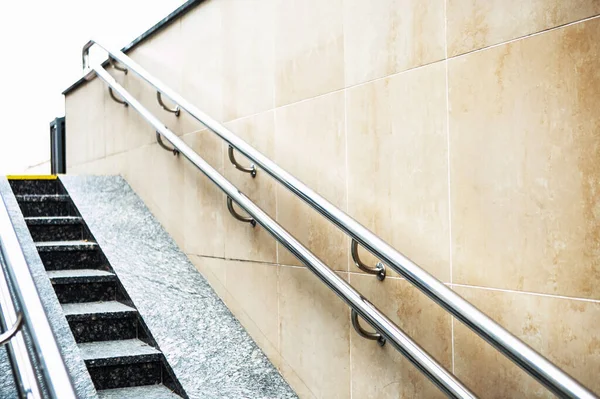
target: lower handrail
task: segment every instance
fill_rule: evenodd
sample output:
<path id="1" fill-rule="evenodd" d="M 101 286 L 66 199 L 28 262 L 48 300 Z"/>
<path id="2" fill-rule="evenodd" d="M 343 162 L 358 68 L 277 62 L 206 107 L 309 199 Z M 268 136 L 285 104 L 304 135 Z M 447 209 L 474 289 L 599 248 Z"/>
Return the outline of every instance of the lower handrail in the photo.
<path id="1" fill-rule="evenodd" d="M 363 318 L 425 375 L 443 392 L 451 398 L 477 398 L 474 394 L 416 343 L 388 318 L 349 284 L 328 267 L 315 255 L 219 173 L 187 145 L 144 107 L 129 93 L 107 72 L 100 65 L 92 66 L 93 72 L 117 93 L 184 156 L 244 210 L 279 242 L 303 263 L 356 312 Z"/>

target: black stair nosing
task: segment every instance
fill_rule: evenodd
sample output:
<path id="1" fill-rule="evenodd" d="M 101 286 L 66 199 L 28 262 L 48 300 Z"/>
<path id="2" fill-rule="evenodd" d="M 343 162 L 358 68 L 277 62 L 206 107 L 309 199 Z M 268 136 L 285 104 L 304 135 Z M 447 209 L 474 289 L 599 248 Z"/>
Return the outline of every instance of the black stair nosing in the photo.
<path id="1" fill-rule="evenodd" d="M 36 242 L 35 244 L 38 252 L 69 251 L 93 251 L 99 248 L 98 244 L 94 242 L 81 240 L 76 241 L 50 241 Z"/>
<path id="2" fill-rule="evenodd" d="M 116 274 L 110 271 L 95 269 L 64 269 L 60 270 L 48 270 L 47 274 L 53 285 L 54 284 L 65 284 L 88 283 L 113 282 L 118 281 Z"/>
<path id="3" fill-rule="evenodd" d="M 33 217 L 25 217 L 24 220 L 28 226 L 53 225 L 83 225 L 83 218 L 79 216 L 37 216 Z"/>
<path id="4" fill-rule="evenodd" d="M 154 385 L 145 385 L 134 387 L 121 388 L 102 390 L 97 391 L 99 399 L 137 399 L 141 398 L 148 399 L 176 399 L 182 397 L 163 384 L 156 384 Z"/>
<path id="5" fill-rule="evenodd" d="M 18 203 L 27 202 L 69 202 L 70 198 L 68 195 L 64 194 L 16 194 L 15 197 Z"/>
<path id="6" fill-rule="evenodd" d="M 90 320 L 123 318 L 127 318 L 138 315 L 137 309 L 117 301 L 107 301 L 105 302 L 94 302 L 72 303 L 66 303 L 62 304 L 63 312 L 68 321 Z"/>
<path id="7" fill-rule="evenodd" d="M 138 339 L 134 339 L 88 342 L 78 344 L 83 359 L 88 367 L 100 367 L 141 363 L 161 362 L 163 355 L 161 351 L 150 345 Z"/>

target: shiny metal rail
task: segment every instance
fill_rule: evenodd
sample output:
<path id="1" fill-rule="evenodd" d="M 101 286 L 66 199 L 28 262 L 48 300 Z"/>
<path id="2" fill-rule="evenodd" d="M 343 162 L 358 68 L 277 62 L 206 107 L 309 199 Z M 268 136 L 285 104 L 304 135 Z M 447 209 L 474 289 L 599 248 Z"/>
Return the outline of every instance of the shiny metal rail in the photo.
<path id="1" fill-rule="evenodd" d="M 76 399 L 75 392 L 61 354 L 47 318 L 3 199 L 0 198 L 0 253 L 4 267 L 0 272 L 0 304 L 3 328 L 7 330 L 21 322 L 19 330 L 8 342 L 8 351 L 20 394 L 27 399 L 43 398 L 36 374 L 34 364 L 39 368 L 45 390 L 51 399 Z M 19 306 L 18 313 L 9 290 L 8 280 L 13 289 L 14 297 Z M 24 339 L 24 327 L 32 347 L 29 352 Z"/>
<path id="2" fill-rule="evenodd" d="M 559 397 L 574 398 L 597 398 L 594 394 L 573 378 L 505 329 L 441 282 L 395 249 L 351 217 L 325 199 L 226 128 L 220 123 L 203 112 L 149 73 L 120 50 L 102 45 L 92 39 L 83 47 L 82 58 L 86 79 L 93 78 L 94 70 L 88 70 L 89 49 L 95 44 L 108 52 L 109 58 L 118 61 L 122 69 L 130 70 L 177 104 L 177 108 L 185 111 L 221 138 L 313 208 L 388 266 L 404 277 L 443 308 L 448 311 Z"/>
<path id="3" fill-rule="evenodd" d="M 350 285 L 327 266 L 288 232 L 212 167 L 144 107 L 120 85 L 99 64 L 91 70 L 147 121 L 159 133 L 227 195 L 229 203 L 233 201 L 249 214 L 253 221 L 259 224 L 301 261 L 355 311 L 437 385 L 439 389 L 452 398 L 475 398 L 476 396 L 472 393 L 455 377 L 443 367 L 390 320 Z"/>

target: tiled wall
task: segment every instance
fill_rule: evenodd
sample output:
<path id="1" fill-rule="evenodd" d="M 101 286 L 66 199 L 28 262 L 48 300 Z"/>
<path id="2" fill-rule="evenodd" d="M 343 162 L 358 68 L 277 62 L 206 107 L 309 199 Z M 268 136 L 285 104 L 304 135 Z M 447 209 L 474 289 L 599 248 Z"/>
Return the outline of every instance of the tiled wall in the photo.
<path id="1" fill-rule="evenodd" d="M 600 19 L 598 0 L 445 0 L 414 1 L 310 0 L 209 0 L 130 54 L 141 65 L 380 236 L 595 391 L 600 393 L 600 194 Z M 224 195 L 184 159 L 174 157 L 155 144 L 154 131 L 132 110 L 112 101 L 98 78 L 66 97 L 69 173 L 119 173 L 126 177 L 302 398 L 430 398 L 442 395 L 389 345 L 383 348 L 358 337 L 351 327 L 348 307 L 261 228 L 238 222 L 227 213 Z M 348 238 L 259 170 L 256 180 L 236 170 L 226 158 L 227 146 L 185 114 L 178 118 L 159 109 L 152 90 L 132 75 L 110 72 L 203 157 L 387 314 L 478 394 L 486 398 L 549 397 L 545 390 L 395 273 L 382 283 L 356 269 L 350 260 Z M 375 261 L 362 251 L 363 259 Z"/>

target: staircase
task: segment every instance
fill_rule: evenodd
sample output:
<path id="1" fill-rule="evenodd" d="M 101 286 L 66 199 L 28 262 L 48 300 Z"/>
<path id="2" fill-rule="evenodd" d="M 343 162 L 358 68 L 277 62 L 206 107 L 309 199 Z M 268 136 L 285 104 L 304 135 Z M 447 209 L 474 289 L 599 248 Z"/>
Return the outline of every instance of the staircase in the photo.
<path id="1" fill-rule="evenodd" d="M 11 180 L 11 186 L 48 275 L 96 389 L 101 399 L 156 398 L 162 399 L 187 397 L 123 287 L 59 180 Z"/>

